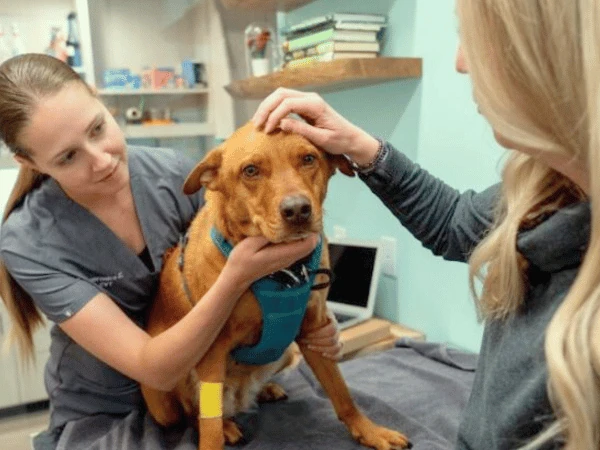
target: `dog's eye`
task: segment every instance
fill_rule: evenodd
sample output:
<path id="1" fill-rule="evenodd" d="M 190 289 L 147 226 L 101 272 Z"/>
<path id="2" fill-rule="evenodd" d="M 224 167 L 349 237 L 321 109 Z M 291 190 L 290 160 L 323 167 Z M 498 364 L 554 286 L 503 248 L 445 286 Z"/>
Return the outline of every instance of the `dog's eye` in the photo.
<path id="1" fill-rule="evenodd" d="M 243 172 L 244 176 L 249 177 L 255 177 L 259 174 L 259 170 L 257 166 L 251 164 L 243 168 Z"/>
<path id="2" fill-rule="evenodd" d="M 303 163 L 307 165 L 310 165 L 314 163 L 316 159 L 315 155 L 311 154 L 308 154 L 303 157 Z"/>

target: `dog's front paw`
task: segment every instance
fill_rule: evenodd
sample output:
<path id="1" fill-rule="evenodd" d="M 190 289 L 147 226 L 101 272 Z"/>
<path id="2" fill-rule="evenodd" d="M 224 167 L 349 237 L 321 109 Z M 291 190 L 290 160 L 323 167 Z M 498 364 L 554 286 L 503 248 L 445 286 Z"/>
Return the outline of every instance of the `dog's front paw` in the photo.
<path id="1" fill-rule="evenodd" d="M 385 428 L 375 424 L 370 420 L 364 416 L 360 416 L 347 425 L 352 435 L 358 442 L 367 447 L 373 448 L 377 450 L 408 449 L 412 448 L 412 445 L 406 436 L 396 431 Z"/>
<path id="2" fill-rule="evenodd" d="M 226 444 L 229 445 L 234 445 L 241 444 L 243 440 L 243 433 L 235 422 L 228 418 L 223 420 L 223 432 Z"/>
<path id="3" fill-rule="evenodd" d="M 280 401 L 288 398 L 287 394 L 283 388 L 277 384 L 272 382 L 266 384 L 259 393 L 257 397 L 257 400 L 262 403 Z"/>

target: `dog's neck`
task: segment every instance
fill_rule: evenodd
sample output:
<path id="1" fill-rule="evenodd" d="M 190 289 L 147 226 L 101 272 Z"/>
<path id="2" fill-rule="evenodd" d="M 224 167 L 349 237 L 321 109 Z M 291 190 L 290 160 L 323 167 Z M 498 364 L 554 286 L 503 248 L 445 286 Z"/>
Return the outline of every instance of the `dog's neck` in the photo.
<path id="1" fill-rule="evenodd" d="M 217 218 L 214 226 L 223 237 L 230 243 L 235 246 L 235 245 L 248 236 L 240 230 L 238 229 L 239 227 L 234 226 L 233 223 L 222 218 Z"/>
<path id="2" fill-rule="evenodd" d="M 218 198 L 219 201 L 213 202 L 215 206 L 211 212 L 212 226 L 216 228 L 227 241 L 233 245 L 237 245 L 240 241 L 249 236 L 249 235 L 245 230 L 250 222 L 250 219 L 245 220 L 240 218 L 230 219 L 226 206 L 226 198 Z"/>

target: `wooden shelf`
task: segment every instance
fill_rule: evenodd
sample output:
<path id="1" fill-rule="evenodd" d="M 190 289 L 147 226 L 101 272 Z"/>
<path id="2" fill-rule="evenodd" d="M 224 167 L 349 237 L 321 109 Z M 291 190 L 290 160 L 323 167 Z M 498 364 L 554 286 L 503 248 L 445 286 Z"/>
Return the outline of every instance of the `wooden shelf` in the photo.
<path id="1" fill-rule="evenodd" d="M 273 12 L 274 11 L 290 11 L 312 2 L 314 0 L 221 0 L 222 4 L 228 9 L 248 9 Z"/>
<path id="2" fill-rule="evenodd" d="M 258 99 L 263 98 L 279 87 L 294 88 L 304 90 L 316 90 L 320 92 L 325 92 L 380 83 L 386 81 L 407 78 L 420 78 L 422 73 L 422 59 L 415 58 L 379 57 L 375 58 L 341 59 L 328 62 L 316 62 L 304 67 L 286 69 L 263 76 L 234 81 L 224 88 L 234 97 Z"/>

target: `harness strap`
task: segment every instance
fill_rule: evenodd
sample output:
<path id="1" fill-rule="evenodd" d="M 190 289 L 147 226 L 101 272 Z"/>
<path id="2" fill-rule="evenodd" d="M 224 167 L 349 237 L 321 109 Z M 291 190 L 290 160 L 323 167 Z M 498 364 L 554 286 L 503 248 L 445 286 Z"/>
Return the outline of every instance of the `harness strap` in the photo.
<path id="1" fill-rule="evenodd" d="M 324 268 L 319 268 L 313 272 L 315 275 L 320 274 L 327 275 L 328 279 L 328 280 L 322 283 L 311 286 L 311 290 L 321 290 L 326 288 L 330 286 L 332 277 L 333 275 L 331 270 L 329 269 Z"/>
<path id="2" fill-rule="evenodd" d="M 178 260 L 178 266 L 181 273 L 182 283 L 184 291 L 189 301 L 193 304 L 193 300 L 192 296 L 191 291 L 187 282 L 184 271 L 185 257 L 185 251 L 189 237 L 189 230 L 180 235 L 179 242 L 180 252 Z"/>

